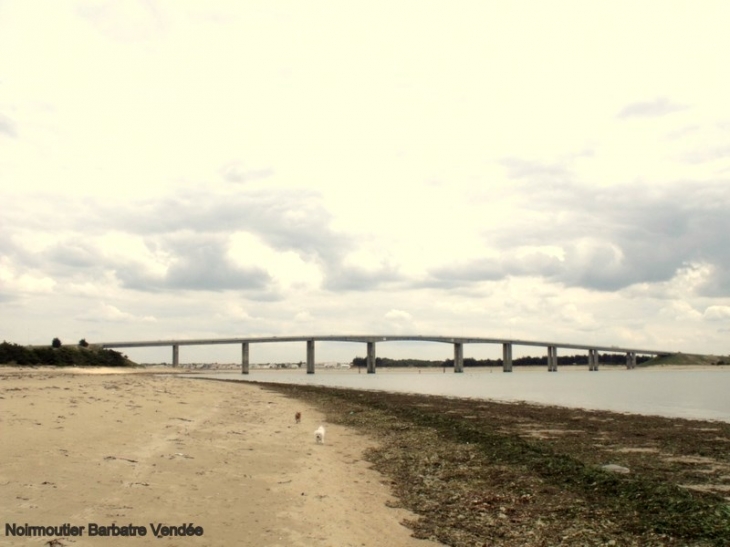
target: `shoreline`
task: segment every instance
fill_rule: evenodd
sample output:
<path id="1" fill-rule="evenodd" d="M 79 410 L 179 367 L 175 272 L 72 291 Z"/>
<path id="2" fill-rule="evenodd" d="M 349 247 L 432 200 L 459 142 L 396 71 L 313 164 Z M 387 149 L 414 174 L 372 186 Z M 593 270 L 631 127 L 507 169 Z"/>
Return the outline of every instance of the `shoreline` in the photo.
<path id="1" fill-rule="evenodd" d="M 163 367 L 142 367 L 126 368 L 96 367 L 0 366 L 0 374 L 23 374 L 30 370 L 51 372 L 55 371 L 78 375 L 110 375 L 119 374 L 180 376 L 194 378 L 205 377 L 257 384 L 271 382 L 298 385 L 318 385 L 350 389 L 421 394 L 510 403 L 518 402 L 583 410 L 604 410 L 613 412 L 684 419 L 709 420 L 730 423 L 730 402 L 723 390 L 730 386 L 730 365 L 716 366 L 677 365 L 672 364 L 630 371 L 621 366 L 600 368 L 601 373 L 578 367 L 569 370 L 559 369 L 562 374 L 548 373 L 542 369 L 521 370 L 511 373 L 475 367 L 467 369 L 463 374 L 430 370 L 406 369 L 379 370 L 377 374 L 368 374 L 351 370 L 318 370 L 316 374 L 308 374 L 303 370 L 277 370 L 257 369 L 246 375 L 241 374 L 240 368 L 216 370 Z"/>
<path id="2" fill-rule="evenodd" d="M 258 383 L 284 383 L 296 385 L 312 385 L 400 393 L 416 393 L 490 401 L 523 402 L 542 405 L 556 405 L 567 408 L 597 410 L 693 419 L 708 419 L 730 422 L 730 402 L 724 390 L 730 388 L 730 370 L 678 370 L 673 368 L 657 370 L 602 370 L 596 373 L 585 370 L 561 371 L 549 374 L 546 370 L 509 373 L 472 370 L 460 374 L 436 372 L 394 371 L 367 375 L 349 371 L 318 372 L 313 375 L 298 371 L 253 371 L 248 375 L 242 375 L 239 371 L 195 372 L 188 376 Z"/>
<path id="3" fill-rule="evenodd" d="M 213 364 L 214 368 L 204 368 L 212 365 L 186 363 L 174 368 L 169 364 L 142 364 L 132 367 L 121 366 L 117 367 L 66 365 L 30 365 L 0 364 L 0 374 L 11 373 L 18 373 L 29 370 L 50 372 L 55 371 L 63 371 L 71 373 L 87 374 L 182 374 L 220 372 L 235 372 L 241 370 L 241 365 L 232 363 L 222 364 Z M 715 365 L 701 364 L 657 364 L 645 366 L 639 365 L 635 370 L 658 372 L 670 370 L 683 371 L 730 371 L 730 364 Z M 444 374 L 442 367 L 377 367 L 377 374 L 414 373 Z M 271 368 L 261 365 L 251 365 L 251 373 L 267 372 L 284 374 L 299 373 L 306 374 L 305 369 Z M 342 374 L 367 374 L 363 369 L 358 373 L 358 367 L 344 368 L 317 367 L 315 371 Z M 521 366 L 515 365 L 511 374 L 520 373 L 545 372 L 546 366 Z M 465 367 L 464 374 L 481 372 L 504 373 L 501 367 Z M 560 365 L 557 371 L 570 372 L 588 372 L 588 365 Z M 598 373 L 602 370 L 611 371 L 628 370 L 625 365 L 611 364 L 601 364 Z M 445 373 L 454 375 L 453 368 L 447 367 Z"/>

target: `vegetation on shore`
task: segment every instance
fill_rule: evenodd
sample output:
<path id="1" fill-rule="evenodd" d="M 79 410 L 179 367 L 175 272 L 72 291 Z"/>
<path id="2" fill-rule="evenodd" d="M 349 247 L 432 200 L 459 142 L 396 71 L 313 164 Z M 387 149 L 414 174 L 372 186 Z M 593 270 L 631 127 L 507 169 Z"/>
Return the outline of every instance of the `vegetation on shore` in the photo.
<path id="1" fill-rule="evenodd" d="M 730 364 L 730 356 L 703 355 L 695 354 L 674 353 L 669 355 L 654 356 L 642 355 L 637 355 L 637 365 L 642 366 L 669 365 L 694 365 L 701 366 Z M 438 360 L 406 359 L 395 359 L 376 357 L 376 368 L 387 367 L 419 367 L 454 368 L 454 359 Z M 512 359 L 513 366 L 547 366 L 547 356 L 525 356 Z M 503 359 L 485 359 L 463 358 L 464 367 L 503 367 Z M 588 365 L 588 354 L 577 354 L 575 355 L 561 355 L 557 357 L 559 366 Z M 599 353 L 599 364 L 606 365 L 626 365 L 626 355 L 614 353 Z M 367 364 L 367 357 L 355 357 L 352 361 L 352 366 L 365 368 Z"/>
<path id="2" fill-rule="evenodd" d="M 64 346 L 55 338 L 50 346 L 22 346 L 6 342 L 0 343 L 0 364 L 6 365 L 35 366 L 47 365 L 52 366 L 105 366 L 109 367 L 130 366 L 135 366 L 125 355 L 110 349 L 103 349 L 89 345 L 83 340 L 76 346 Z"/>
<path id="3" fill-rule="evenodd" d="M 357 429 L 381 442 L 365 456 L 390 482 L 401 504 L 419 517 L 408 524 L 418 538 L 432 538 L 451 546 L 667 546 L 671 545 L 730 546 L 730 463 L 730 424 L 508 403 L 417 395 L 264 383 L 266 388 L 310 402 L 326 413 L 328 421 Z M 602 467 L 610 463 L 630 471 L 620 475 Z"/>
<path id="4" fill-rule="evenodd" d="M 376 357 L 376 367 L 417 367 L 454 368 L 454 359 L 438 360 L 406 359 L 396 359 Z M 463 359 L 463 367 L 503 367 L 503 359 L 477 359 L 468 357 Z M 523 356 L 512 360 L 513 366 L 547 366 L 547 356 Z M 578 354 L 576 355 L 566 355 L 558 356 L 558 365 L 562 366 L 581 365 L 588 365 L 588 354 Z M 626 355 L 619 354 L 601 353 L 599 357 L 599 363 L 603 364 L 626 365 Z M 355 357 L 352 361 L 352 366 L 365 368 L 367 364 L 367 357 Z M 652 361 L 652 356 L 641 355 L 636 357 L 638 365 Z"/>
<path id="5" fill-rule="evenodd" d="M 672 365 L 697 366 L 713 366 L 726 365 L 730 364 L 730 356 L 704 355 L 696 354 L 674 353 L 674 354 L 659 356 L 655 357 L 646 363 L 647 365 L 658 366 Z"/>

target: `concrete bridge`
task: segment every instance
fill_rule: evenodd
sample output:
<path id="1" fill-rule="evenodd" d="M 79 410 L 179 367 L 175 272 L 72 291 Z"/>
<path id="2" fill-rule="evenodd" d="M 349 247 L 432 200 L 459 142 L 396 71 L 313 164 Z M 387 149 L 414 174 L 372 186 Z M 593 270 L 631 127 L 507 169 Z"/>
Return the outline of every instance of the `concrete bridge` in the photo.
<path id="1" fill-rule="evenodd" d="M 627 370 L 636 368 L 636 354 L 659 356 L 674 353 L 667 351 L 594 345 L 473 337 L 460 337 L 405 335 L 316 335 L 314 336 L 284 336 L 202 339 L 112 342 L 99 343 L 94 345 L 104 348 L 154 347 L 165 346 L 172 346 L 172 366 L 179 366 L 179 347 L 187 345 L 204 345 L 241 344 L 242 352 L 242 374 L 249 374 L 249 352 L 250 344 L 284 342 L 306 342 L 307 373 L 315 374 L 315 341 L 324 341 L 365 343 L 367 348 L 367 373 L 376 373 L 376 343 L 394 341 L 422 341 L 452 344 L 454 349 L 454 373 L 463 373 L 463 348 L 465 344 L 501 344 L 503 352 L 503 372 L 512 372 L 512 346 L 534 346 L 547 348 L 548 371 L 557 372 L 557 348 L 588 350 L 589 371 L 598 371 L 598 352 L 625 353 Z"/>

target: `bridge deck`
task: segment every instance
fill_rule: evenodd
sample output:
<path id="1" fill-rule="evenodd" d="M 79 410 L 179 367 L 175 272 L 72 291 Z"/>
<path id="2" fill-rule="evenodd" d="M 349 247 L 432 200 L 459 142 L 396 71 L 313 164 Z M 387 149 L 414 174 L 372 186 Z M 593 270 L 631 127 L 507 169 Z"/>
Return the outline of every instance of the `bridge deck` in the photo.
<path id="1" fill-rule="evenodd" d="M 650 355 L 668 355 L 677 352 L 664 350 L 629 348 L 614 346 L 607 346 L 592 344 L 583 344 L 556 342 L 476 337 L 461 337 L 418 335 L 310 335 L 308 336 L 283 336 L 200 339 L 182 339 L 139 341 L 103 342 L 94 345 L 104 348 L 116 348 L 203 345 L 210 345 L 254 343 L 297 342 L 319 341 L 367 343 L 373 343 L 397 341 L 421 341 L 454 344 L 509 344 L 516 346 L 554 347 L 567 349 L 590 350 L 619 353 L 630 353 Z"/>

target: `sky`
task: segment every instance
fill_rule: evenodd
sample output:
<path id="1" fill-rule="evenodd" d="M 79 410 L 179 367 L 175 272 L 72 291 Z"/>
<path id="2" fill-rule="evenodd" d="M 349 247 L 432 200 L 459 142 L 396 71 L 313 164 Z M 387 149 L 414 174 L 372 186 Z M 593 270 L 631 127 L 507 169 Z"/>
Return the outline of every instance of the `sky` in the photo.
<path id="1" fill-rule="evenodd" d="M 675 1 L 376 1 L 0 0 L 0 339 L 19 344 L 48 344 L 58 336 L 64 343 L 317 334 L 401 334 L 496 337 L 608 345 L 727 355 L 730 351 L 730 81 L 730 3 Z M 454 355 L 444 344 L 379 344 L 379 357 L 443 359 Z M 252 345 L 251 362 L 306 360 L 304 344 Z M 240 361 L 240 346 L 182 347 L 180 361 Z M 317 345 L 317 360 L 348 360 L 365 354 L 364 346 L 331 343 Z M 170 348 L 125 351 L 141 362 L 171 361 Z M 466 346 L 464 357 L 500 356 L 497 346 Z"/>

